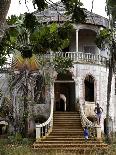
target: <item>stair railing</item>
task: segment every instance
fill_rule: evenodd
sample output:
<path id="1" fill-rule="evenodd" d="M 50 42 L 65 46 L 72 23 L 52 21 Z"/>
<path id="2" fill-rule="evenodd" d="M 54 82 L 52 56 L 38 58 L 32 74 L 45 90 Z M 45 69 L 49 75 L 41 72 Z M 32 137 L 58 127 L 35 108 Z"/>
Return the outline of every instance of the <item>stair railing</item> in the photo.
<path id="1" fill-rule="evenodd" d="M 95 124 L 88 119 L 85 114 L 83 107 L 81 103 L 79 103 L 79 109 L 81 118 L 81 122 L 84 129 L 85 125 L 89 130 L 90 136 L 94 137 L 98 136 L 96 134 L 96 128 Z"/>
<path id="2" fill-rule="evenodd" d="M 52 130 L 53 126 L 53 116 L 54 102 L 53 98 L 51 98 L 51 110 L 50 115 L 47 121 L 41 124 L 37 124 L 36 127 L 36 140 L 40 140 L 45 137 L 49 135 Z"/>
<path id="3" fill-rule="evenodd" d="M 89 120 L 88 119 L 85 114 L 83 108 L 82 104 L 80 104 L 80 113 L 82 124 L 83 127 L 87 126 L 90 127 L 94 127 L 94 124 Z"/>

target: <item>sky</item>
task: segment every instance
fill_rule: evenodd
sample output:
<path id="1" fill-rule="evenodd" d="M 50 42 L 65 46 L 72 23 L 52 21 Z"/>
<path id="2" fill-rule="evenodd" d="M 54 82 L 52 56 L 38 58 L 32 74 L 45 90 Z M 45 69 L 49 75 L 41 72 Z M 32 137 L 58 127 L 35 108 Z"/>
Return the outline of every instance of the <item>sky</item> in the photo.
<path id="1" fill-rule="evenodd" d="M 21 0 L 21 5 L 19 4 L 19 0 L 11 0 L 11 3 L 9 11 L 7 16 L 11 16 L 12 14 L 15 15 L 13 14 L 17 15 L 21 15 L 19 14 L 22 13 L 28 12 L 28 9 L 27 9 L 25 4 L 24 3 L 25 0 Z M 93 12 L 102 16 L 107 17 L 105 10 L 105 4 L 106 0 L 94 0 L 93 7 Z M 82 3 L 83 1 L 84 6 L 87 10 L 91 11 L 92 5 L 92 0 L 81 0 Z M 34 11 L 34 9 L 31 1 L 33 0 L 28 0 L 27 7 L 28 5 L 29 11 L 30 12 Z M 58 0 L 51 0 L 54 2 L 60 1 Z"/>

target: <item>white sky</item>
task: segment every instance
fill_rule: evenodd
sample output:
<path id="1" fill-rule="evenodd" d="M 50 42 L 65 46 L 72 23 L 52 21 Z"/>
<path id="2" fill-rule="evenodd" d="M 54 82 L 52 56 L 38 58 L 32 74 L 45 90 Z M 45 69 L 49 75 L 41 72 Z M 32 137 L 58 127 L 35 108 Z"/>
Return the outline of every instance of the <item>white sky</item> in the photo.
<path id="1" fill-rule="evenodd" d="M 8 16 L 16 14 L 16 15 L 20 15 L 20 13 L 28 12 L 28 11 L 25 4 L 24 3 L 25 0 L 21 0 L 21 5 L 19 4 L 19 0 L 11 0 L 11 3 L 10 8 L 8 14 Z M 93 4 L 94 8 L 93 6 L 93 12 L 102 16 L 107 17 L 106 15 L 105 8 L 105 4 L 106 0 L 94 0 L 94 6 Z M 83 3 L 85 8 L 90 11 L 92 7 L 92 0 L 81 0 Z M 29 3 L 27 3 L 29 10 L 29 12 L 35 11 L 34 10 L 33 6 L 31 2 L 33 0 L 28 0 Z M 58 0 L 51 0 L 54 2 L 60 1 Z"/>

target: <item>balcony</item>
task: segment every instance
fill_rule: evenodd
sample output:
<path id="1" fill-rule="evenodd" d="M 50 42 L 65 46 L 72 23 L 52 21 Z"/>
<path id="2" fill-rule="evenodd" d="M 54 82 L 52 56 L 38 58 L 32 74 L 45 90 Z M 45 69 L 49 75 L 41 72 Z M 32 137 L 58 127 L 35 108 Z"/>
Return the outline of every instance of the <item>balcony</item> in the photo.
<path id="1" fill-rule="evenodd" d="M 56 52 L 51 54 L 47 54 L 46 53 L 45 58 L 50 58 L 51 56 L 54 57 L 59 57 L 57 56 L 62 57 L 69 57 L 74 63 L 78 63 L 91 64 L 106 65 L 107 62 L 107 58 L 100 55 L 90 54 L 92 53 L 77 52 L 64 52 L 66 53 L 60 52 Z"/>
<path id="2" fill-rule="evenodd" d="M 56 52 L 49 54 L 41 55 L 38 57 L 44 57 L 46 59 L 50 59 L 51 57 L 55 58 L 56 57 L 68 57 L 75 63 L 90 64 L 106 65 L 108 61 L 108 60 L 107 58 L 100 55 L 90 54 L 92 53 L 77 52 L 64 52 L 66 53 L 60 52 Z M 0 68 L 0 72 L 6 72 L 10 70 L 11 64 L 12 63 L 7 63 L 1 67 Z"/>

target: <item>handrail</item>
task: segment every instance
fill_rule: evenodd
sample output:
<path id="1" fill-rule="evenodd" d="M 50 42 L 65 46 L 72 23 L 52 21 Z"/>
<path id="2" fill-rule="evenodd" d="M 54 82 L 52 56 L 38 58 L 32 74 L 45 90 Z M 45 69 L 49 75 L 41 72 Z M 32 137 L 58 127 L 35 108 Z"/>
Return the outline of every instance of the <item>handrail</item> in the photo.
<path id="1" fill-rule="evenodd" d="M 52 130 L 53 124 L 53 116 L 54 102 L 52 98 L 51 99 L 51 110 L 50 115 L 47 121 L 41 124 L 37 124 L 36 127 L 36 140 L 40 140 L 38 139 L 45 137 L 43 136 L 47 136 Z"/>
<path id="2" fill-rule="evenodd" d="M 51 103 L 51 112 L 49 117 L 47 121 L 41 124 L 35 126 L 37 127 L 37 128 L 46 126 L 51 120 L 53 117 L 53 103 Z"/>
<path id="3" fill-rule="evenodd" d="M 82 104 L 78 104 L 80 105 L 80 110 L 81 122 L 84 129 L 85 125 L 88 129 L 89 131 L 89 136 L 92 137 L 96 138 L 97 139 L 101 139 L 101 126 L 96 124 L 95 124 L 89 120 L 88 119 L 85 114 L 83 108 Z"/>
<path id="4" fill-rule="evenodd" d="M 82 122 L 82 126 L 85 127 L 85 126 L 90 127 L 95 127 L 94 123 L 93 123 L 89 120 L 88 119 L 85 114 L 83 108 L 82 104 L 80 104 L 80 114 Z"/>

